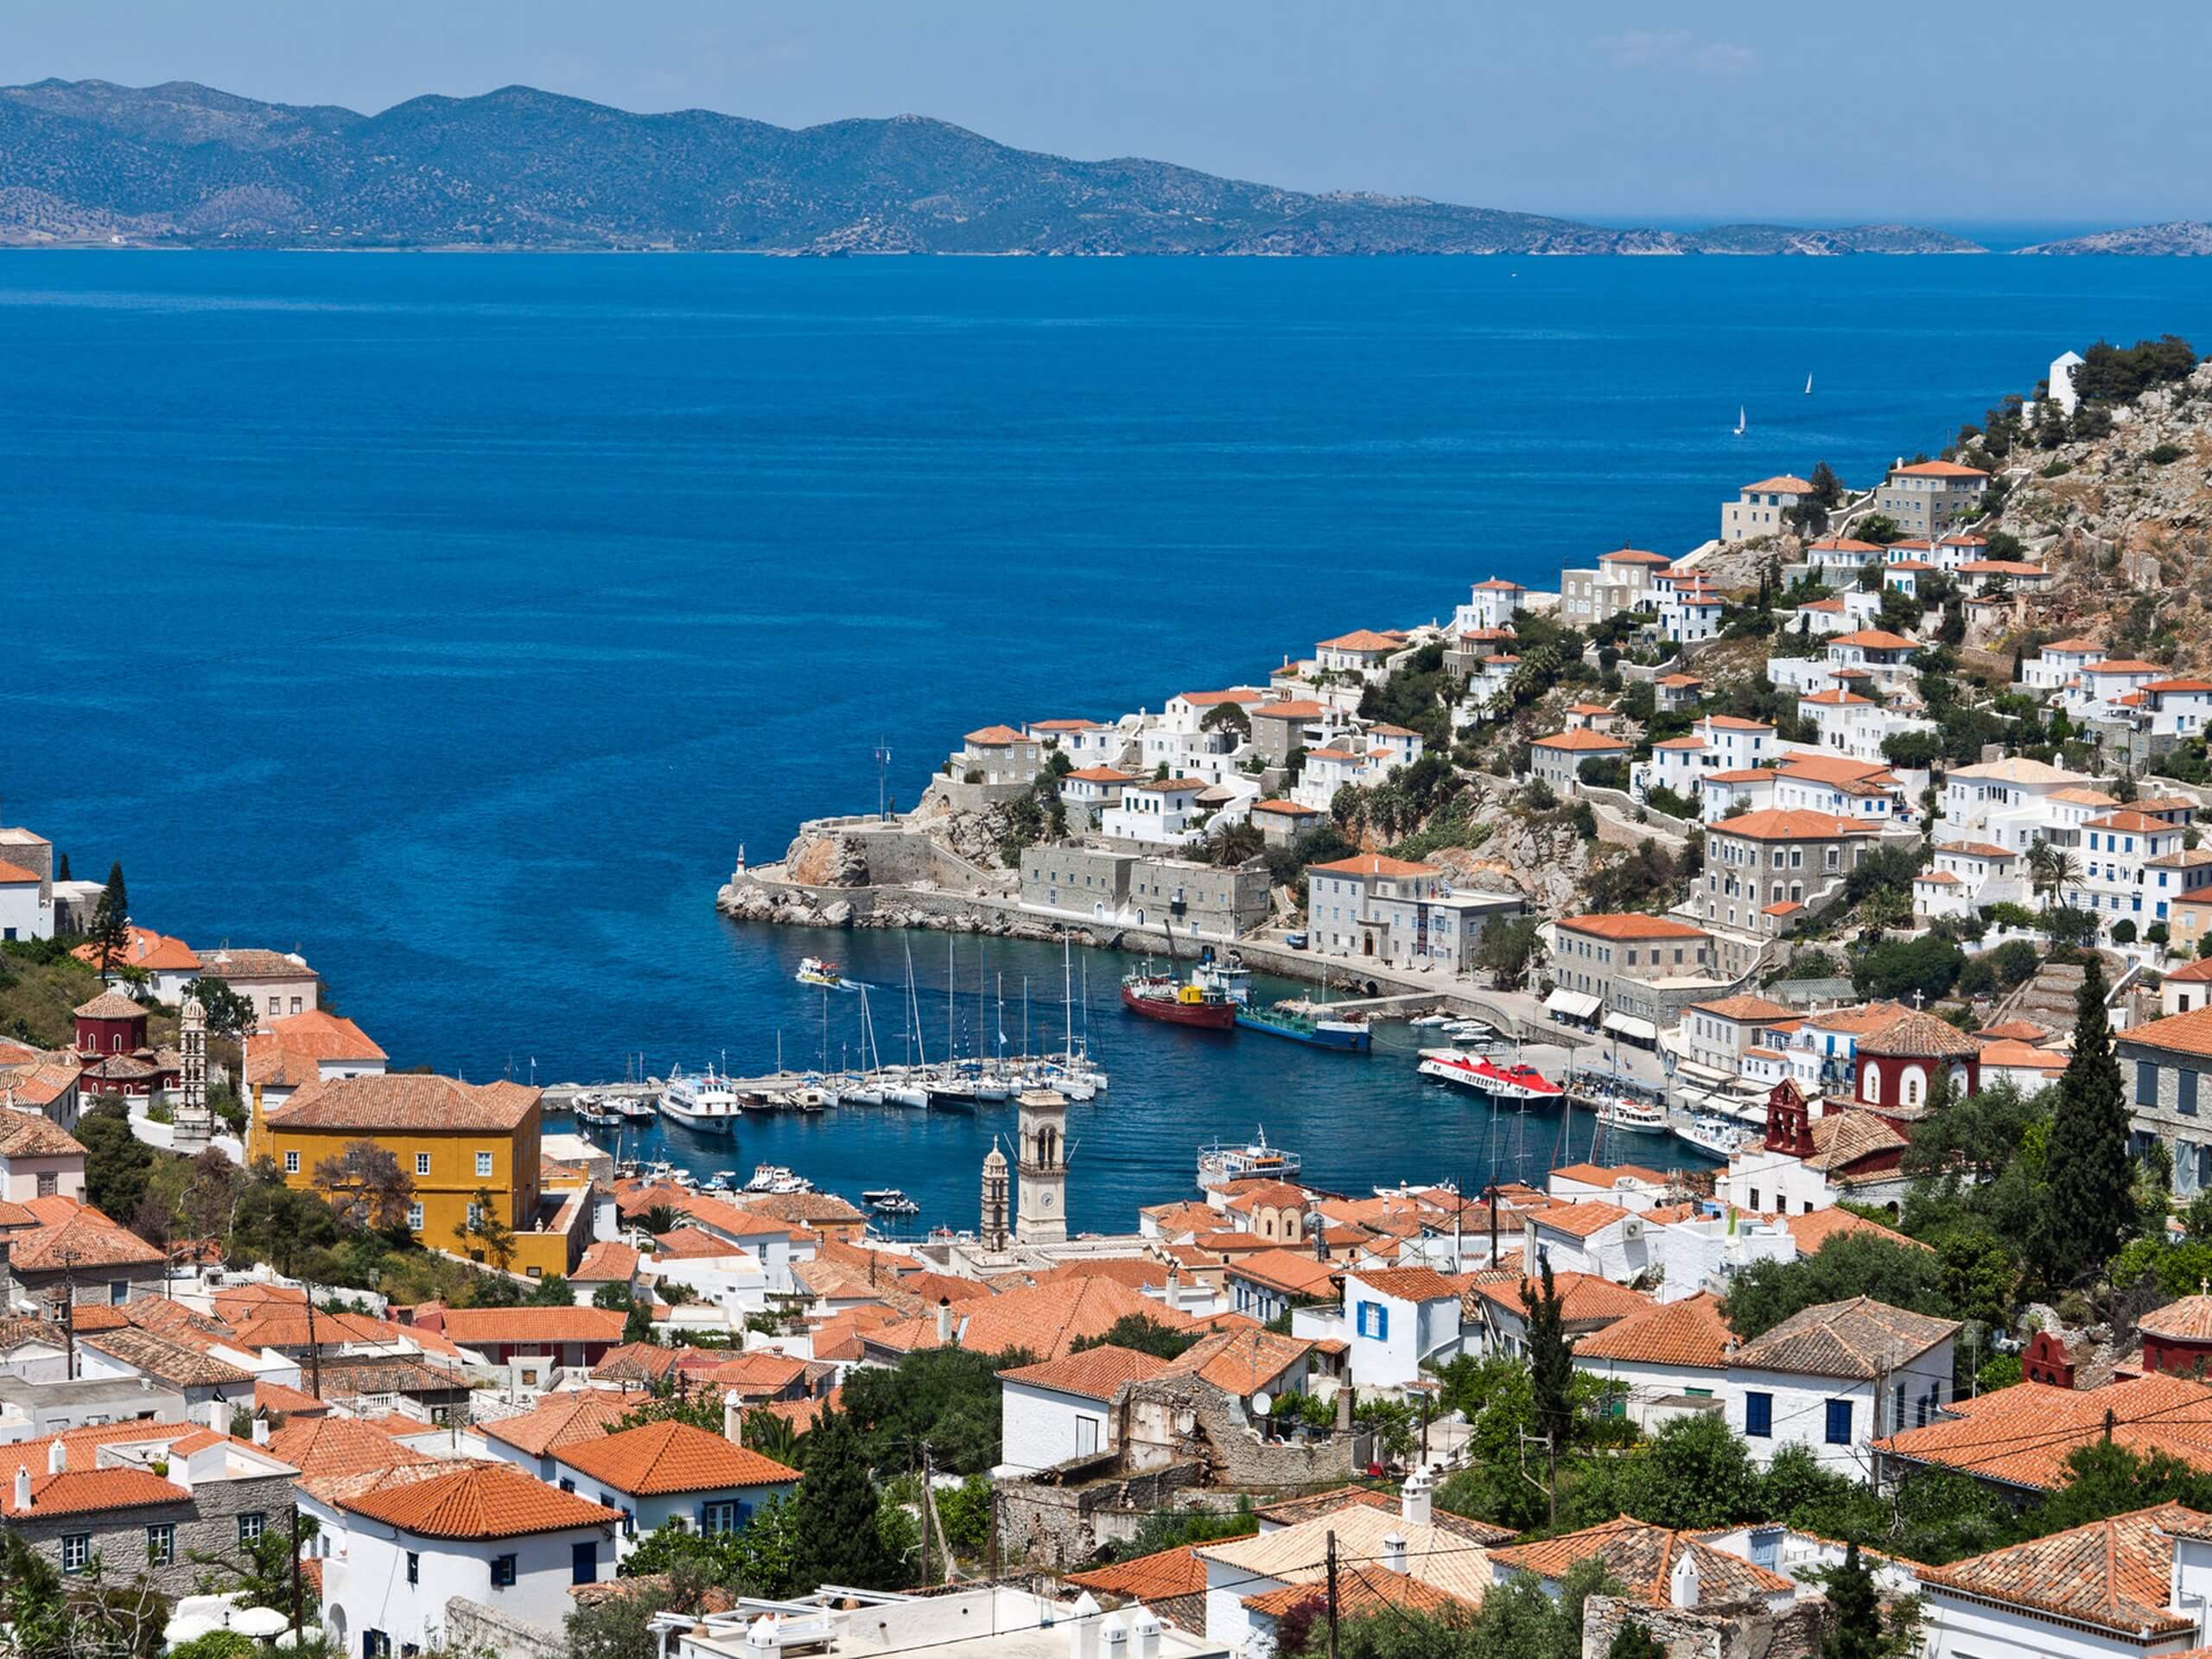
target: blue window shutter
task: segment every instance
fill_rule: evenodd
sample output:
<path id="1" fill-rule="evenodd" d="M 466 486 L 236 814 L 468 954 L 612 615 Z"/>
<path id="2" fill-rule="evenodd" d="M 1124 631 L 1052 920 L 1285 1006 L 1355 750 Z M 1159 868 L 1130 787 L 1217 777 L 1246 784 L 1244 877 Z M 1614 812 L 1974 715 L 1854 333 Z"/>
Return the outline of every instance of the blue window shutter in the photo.
<path id="1" fill-rule="evenodd" d="M 2196 1116 L 2197 1109 L 2197 1092 L 2198 1073 L 2193 1070 L 2182 1069 L 2177 1071 L 2177 1109 L 2183 1115 Z"/>
<path id="2" fill-rule="evenodd" d="M 2157 1102 L 2157 1067 L 2154 1062 L 2138 1060 L 2137 1070 L 2136 1104 L 2153 1107 Z"/>

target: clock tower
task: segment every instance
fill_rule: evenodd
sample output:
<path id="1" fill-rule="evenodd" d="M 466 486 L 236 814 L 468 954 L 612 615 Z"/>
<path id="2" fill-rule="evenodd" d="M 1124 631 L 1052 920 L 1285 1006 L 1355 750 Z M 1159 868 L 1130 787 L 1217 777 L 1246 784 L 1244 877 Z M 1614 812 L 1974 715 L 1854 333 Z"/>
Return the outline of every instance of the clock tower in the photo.
<path id="1" fill-rule="evenodd" d="M 1068 1103 L 1063 1095 L 1052 1090 L 1028 1090 L 1018 1096 L 1018 1204 L 1015 1224 L 1015 1242 L 1027 1245 L 1065 1242 L 1068 1236 L 1065 1211 L 1066 1173 L 1065 1123 Z"/>

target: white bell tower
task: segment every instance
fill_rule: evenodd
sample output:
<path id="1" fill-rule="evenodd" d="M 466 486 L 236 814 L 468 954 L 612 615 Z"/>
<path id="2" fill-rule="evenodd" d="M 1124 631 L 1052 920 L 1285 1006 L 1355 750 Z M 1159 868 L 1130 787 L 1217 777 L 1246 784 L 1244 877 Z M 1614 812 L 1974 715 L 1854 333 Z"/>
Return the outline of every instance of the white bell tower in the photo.
<path id="1" fill-rule="evenodd" d="M 1028 1090 L 1018 1096 L 1019 1119 L 1018 1198 L 1015 1242 L 1027 1245 L 1063 1242 L 1069 1236 L 1065 1211 L 1066 1174 L 1065 1126 L 1068 1103 L 1064 1095 L 1052 1090 Z"/>

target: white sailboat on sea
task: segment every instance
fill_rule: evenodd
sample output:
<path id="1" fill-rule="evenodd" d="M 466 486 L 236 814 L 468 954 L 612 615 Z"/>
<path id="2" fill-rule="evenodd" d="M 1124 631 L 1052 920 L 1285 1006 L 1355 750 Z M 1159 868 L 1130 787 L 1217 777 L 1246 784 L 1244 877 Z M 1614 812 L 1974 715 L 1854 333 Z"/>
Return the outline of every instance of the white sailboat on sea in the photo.
<path id="1" fill-rule="evenodd" d="M 1812 374 L 1808 372 L 1804 388 L 1804 395 L 1810 396 L 1813 391 L 1814 378 Z"/>
<path id="2" fill-rule="evenodd" d="M 1746 429 L 1747 423 L 1745 408 L 1739 404 L 1738 419 L 1733 429 L 1734 435 L 1743 435 Z"/>

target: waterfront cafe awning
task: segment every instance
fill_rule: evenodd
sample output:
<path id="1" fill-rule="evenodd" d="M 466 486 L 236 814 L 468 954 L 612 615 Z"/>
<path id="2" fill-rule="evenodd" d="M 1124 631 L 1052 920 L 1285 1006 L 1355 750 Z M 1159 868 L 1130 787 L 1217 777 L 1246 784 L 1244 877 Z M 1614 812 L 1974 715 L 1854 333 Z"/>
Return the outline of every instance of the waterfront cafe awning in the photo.
<path id="1" fill-rule="evenodd" d="M 1659 1035 L 1654 1022 L 1615 1012 L 1605 1014 L 1602 1023 L 1605 1029 L 1633 1041 L 1656 1043 Z"/>
<path id="2" fill-rule="evenodd" d="M 1554 988 L 1543 1004 L 1548 1013 L 1573 1020 L 1586 1020 L 1595 1017 L 1603 1005 L 1598 995 L 1575 992 L 1561 988 Z"/>

